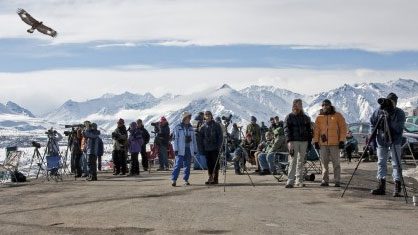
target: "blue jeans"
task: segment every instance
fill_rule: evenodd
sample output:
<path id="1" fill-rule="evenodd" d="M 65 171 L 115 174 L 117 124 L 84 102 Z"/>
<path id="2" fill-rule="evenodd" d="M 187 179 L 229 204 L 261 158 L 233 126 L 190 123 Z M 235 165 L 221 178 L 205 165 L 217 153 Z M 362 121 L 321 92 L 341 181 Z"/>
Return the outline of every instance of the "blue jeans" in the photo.
<path id="1" fill-rule="evenodd" d="M 259 162 L 261 170 L 270 170 L 270 172 L 272 172 L 276 171 L 275 157 L 275 153 L 265 154 L 267 153 L 262 153 L 258 155 L 259 161 Z"/>
<path id="2" fill-rule="evenodd" d="M 175 161 L 174 168 L 172 173 L 171 180 L 176 181 L 179 175 L 181 169 L 184 165 L 184 178 L 183 176 L 184 181 L 188 181 L 190 175 L 191 161 L 191 155 L 190 148 L 188 148 L 186 147 L 184 156 L 179 156 L 181 155 L 176 156 Z"/>
<path id="3" fill-rule="evenodd" d="M 84 175 L 88 175 L 89 173 L 88 159 L 88 155 L 87 154 L 83 152 L 81 159 L 80 158 L 82 168 L 82 172 Z"/>
<path id="4" fill-rule="evenodd" d="M 388 147 L 378 145 L 377 152 L 378 160 L 378 164 L 377 179 L 386 179 L 387 171 L 387 161 L 389 156 L 389 152 L 391 157 L 393 170 L 392 175 L 394 181 L 399 181 L 401 180 L 400 175 L 400 173 L 398 169 L 398 160 L 400 160 L 401 156 L 401 145 L 392 145 L 390 148 Z M 396 156 L 395 153 L 395 149 L 396 151 Z M 401 164 L 400 161 L 399 164 Z"/>
<path id="5" fill-rule="evenodd" d="M 167 168 L 166 169 L 170 168 L 169 167 L 168 160 L 168 150 L 167 146 L 164 146 L 162 145 L 157 147 L 159 147 L 159 164 L 161 169 Z"/>

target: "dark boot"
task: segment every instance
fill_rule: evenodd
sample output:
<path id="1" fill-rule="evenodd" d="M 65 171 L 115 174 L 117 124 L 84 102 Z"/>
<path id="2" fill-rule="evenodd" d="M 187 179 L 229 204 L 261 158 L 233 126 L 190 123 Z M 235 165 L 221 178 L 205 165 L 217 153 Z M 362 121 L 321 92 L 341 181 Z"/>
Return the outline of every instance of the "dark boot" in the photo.
<path id="1" fill-rule="evenodd" d="M 386 185 L 386 180 L 384 179 L 380 179 L 378 183 L 378 187 L 370 192 L 373 194 L 374 195 L 385 195 Z"/>
<path id="2" fill-rule="evenodd" d="M 393 195 L 393 197 L 401 197 L 401 181 L 395 181 L 395 185 Z"/>
<path id="3" fill-rule="evenodd" d="M 213 177 L 210 173 L 208 179 L 205 183 L 206 185 L 214 183 L 213 182 Z"/>
<path id="4" fill-rule="evenodd" d="M 211 184 L 218 184 L 218 181 L 219 171 L 215 171 L 213 179 L 213 183 Z"/>

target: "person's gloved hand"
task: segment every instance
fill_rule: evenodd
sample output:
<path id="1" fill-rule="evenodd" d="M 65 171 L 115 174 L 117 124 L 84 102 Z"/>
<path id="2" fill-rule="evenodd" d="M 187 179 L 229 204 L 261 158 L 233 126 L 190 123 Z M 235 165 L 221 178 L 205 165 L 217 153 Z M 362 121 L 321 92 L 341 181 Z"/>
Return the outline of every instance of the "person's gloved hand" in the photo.
<path id="1" fill-rule="evenodd" d="M 175 156 L 178 156 L 178 151 L 175 151 Z"/>
<path id="2" fill-rule="evenodd" d="M 345 145 L 344 141 L 340 141 L 339 144 L 339 149 L 344 149 Z"/>
<path id="3" fill-rule="evenodd" d="M 315 149 L 319 150 L 320 148 L 320 146 L 318 142 L 315 142 L 314 145 L 315 145 Z"/>

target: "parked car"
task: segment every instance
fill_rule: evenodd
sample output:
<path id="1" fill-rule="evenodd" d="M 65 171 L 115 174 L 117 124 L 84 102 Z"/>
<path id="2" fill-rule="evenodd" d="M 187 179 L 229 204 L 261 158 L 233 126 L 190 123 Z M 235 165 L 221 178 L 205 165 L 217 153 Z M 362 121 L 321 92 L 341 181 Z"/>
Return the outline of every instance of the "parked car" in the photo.
<path id="1" fill-rule="evenodd" d="M 406 118 L 406 122 L 408 123 L 412 123 L 418 125 L 418 116 L 409 116 Z"/>
<path id="2" fill-rule="evenodd" d="M 410 122 L 406 122 L 404 129 L 402 147 L 403 145 L 403 155 L 411 155 L 408 144 L 406 146 L 407 141 L 410 145 L 414 155 L 418 160 L 418 125 Z M 359 145 L 358 146 L 359 152 L 362 152 L 364 148 L 367 143 L 366 142 L 368 138 L 371 133 L 371 124 L 363 122 L 364 123 L 353 123 L 348 125 L 349 130 L 352 131 L 353 135 L 357 140 Z"/>

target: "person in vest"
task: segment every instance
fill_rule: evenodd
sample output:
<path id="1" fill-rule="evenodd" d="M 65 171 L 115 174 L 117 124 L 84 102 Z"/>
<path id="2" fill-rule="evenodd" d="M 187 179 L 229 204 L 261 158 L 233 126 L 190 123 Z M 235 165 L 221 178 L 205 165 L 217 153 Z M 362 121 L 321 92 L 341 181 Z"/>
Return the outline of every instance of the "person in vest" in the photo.
<path id="1" fill-rule="evenodd" d="M 117 123 L 117 128 L 112 132 L 113 146 L 113 150 L 112 154 L 114 166 L 114 171 L 113 175 L 117 175 L 119 174 L 124 175 L 127 173 L 126 158 L 127 153 L 128 141 L 127 143 L 128 135 L 127 130 L 123 119 L 119 119 Z"/>
<path id="2" fill-rule="evenodd" d="M 172 182 L 172 186 L 175 187 L 181 168 L 185 167 L 184 168 L 184 174 L 183 179 L 186 185 L 190 185 L 189 180 L 191 164 L 192 157 L 196 156 L 197 152 L 198 152 L 196 138 L 193 127 L 190 122 L 191 120 L 191 114 L 188 112 L 182 112 L 182 122 L 174 128 L 174 132 L 173 148 L 175 152 L 175 162 L 174 167 L 171 178 Z"/>
<path id="3" fill-rule="evenodd" d="M 386 187 L 387 165 L 387 161 L 390 153 L 392 165 L 392 177 L 395 184 L 393 195 L 395 197 L 401 196 L 401 186 L 402 188 L 401 179 L 402 175 L 401 168 L 397 167 L 402 163 L 400 162 L 402 151 L 402 139 L 404 126 L 406 117 L 404 111 L 396 106 L 398 98 L 395 93 L 390 93 L 381 105 L 379 109 L 375 110 L 370 120 L 373 129 L 377 128 L 377 134 L 372 141 L 376 141 L 377 146 L 378 168 L 377 175 L 378 187 L 370 192 L 374 195 L 385 195 Z M 388 125 L 388 129 L 390 133 L 390 138 L 383 125 L 378 123 L 380 117 L 384 117 L 385 116 L 387 117 Z"/>
<path id="4" fill-rule="evenodd" d="M 142 134 L 136 122 L 132 122 L 128 130 L 129 134 L 128 141 L 129 151 L 131 155 L 131 167 L 129 176 L 139 175 L 140 174 L 138 157 L 142 147 L 143 143 L 143 139 Z"/>
<path id="5" fill-rule="evenodd" d="M 340 149 L 344 149 L 347 130 L 347 126 L 344 118 L 341 113 L 337 112 L 336 111 L 330 100 L 326 99 L 322 102 L 322 108 L 318 116 L 315 121 L 314 136 L 313 140 L 315 144 L 315 148 L 320 151 L 320 158 L 322 166 L 322 179 L 321 186 L 329 186 L 329 163 L 331 160 L 334 170 L 334 175 L 335 187 L 340 187 L 340 176 L 341 172 L 340 159 Z"/>
<path id="6" fill-rule="evenodd" d="M 218 184 L 218 179 L 220 166 L 220 162 L 218 160 L 219 153 L 222 146 L 223 140 L 223 135 L 222 130 L 220 125 L 214 121 L 212 113 L 210 111 L 206 111 L 204 115 L 205 119 L 205 123 L 201 128 L 199 134 L 201 141 L 201 148 L 204 152 L 207 160 L 208 172 L 209 177 L 205 184 Z"/>
<path id="7" fill-rule="evenodd" d="M 86 139 L 86 153 L 88 157 L 89 170 L 89 174 L 87 180 L 90 181 L 97 181 L 97 167 L 96 163 L 97 161 L 97 157 L 99 154 L 99 140 L 100 132 L 97 128 L 97 124 L 96 123 L 92 123 L 89 128 L 84 131 L 83 135 Z"/>
<path id="8" fill-rule="evenodd" d="M 303 110 L 302 99 L 295 99 L 293 102 L 292 112 L 285 117 L 284 126 L 284 131 L 288 147 L 289 154 L 290 156 L 289 161 L 289 165 L 288 180 L 285 188 L 293 188 L 296 181 L 296 186 L 303 187 L 306 185 L 303 182 L 303 168 L 306 154 L 308 146 L 312 139 L 312 134 L 311 121 L 310 117 L 305 114 Z"/>

